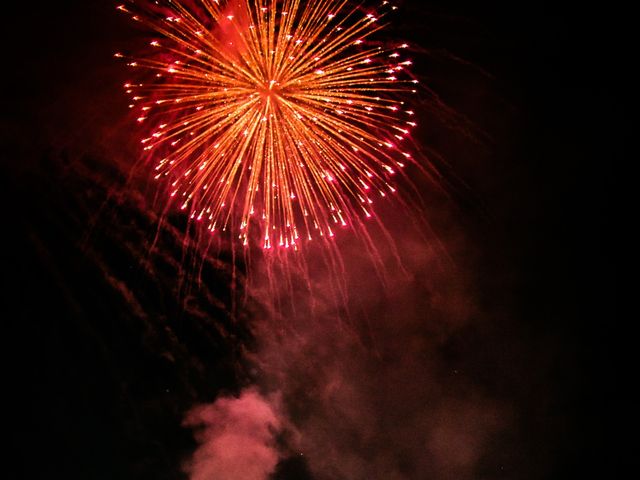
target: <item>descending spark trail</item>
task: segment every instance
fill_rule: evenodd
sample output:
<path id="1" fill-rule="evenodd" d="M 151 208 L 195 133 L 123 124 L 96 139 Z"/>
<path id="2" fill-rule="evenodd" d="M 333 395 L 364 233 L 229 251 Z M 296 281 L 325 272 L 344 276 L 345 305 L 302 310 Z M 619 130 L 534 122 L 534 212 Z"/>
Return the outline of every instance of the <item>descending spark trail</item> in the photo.
<path id="1" fill-rule="evenodd" d="M 212 232 L 230 230 L 246 246 L 253 237 L 266 249 L 277 246 L 298 248 L 302 240 L 334 237 L 336 227 L 364 228 L 363 220 L 372 216 L 373 198 L 395 192 L 392 176 L 413 158 L 407 147 L 401 146 L 413 127 L 412 114 L 402 99 L 418 83 L 407 73 L 412 61 L 400 54 L 407 44 L 384 47 L 369 38 L 381 28 L 380 16 L 339 0 L 304 2 L 297 0 L 199 0 L 195 5 L 169 0 L 163 3 L 145 4 L 139 10 L 134 3 L 117 7 L 156 32 L 160 37 L 150 42 L 157 52 L 142 59 L 128 58 L 128 66 L 142 68 L 148 74 L 144 83 L 131 82 L 124 85 L 140 123 L 149 127 L 142 142 L 155 167 L 154 177 L 168 182 L 171 201 Z M 396 9 L 384 1 L 383 7 Z"/>

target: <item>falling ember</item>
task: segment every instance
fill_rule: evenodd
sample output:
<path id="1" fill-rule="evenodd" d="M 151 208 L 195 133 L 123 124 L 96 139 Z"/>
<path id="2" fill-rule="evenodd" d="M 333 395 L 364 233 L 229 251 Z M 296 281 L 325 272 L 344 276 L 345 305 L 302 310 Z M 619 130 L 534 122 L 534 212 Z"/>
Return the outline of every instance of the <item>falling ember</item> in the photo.
<path id="1" fill-rule="evenodd" d="M 380 29 L 385 12 L 372 13 L 338 0 L 303 2 L 299 0 L 240 0 L 236 1 L 198 0 L 196 8 L 174 1 L 121 5 L 118 9 L 143 22 L 161 37 L 148 42 L 154 49 L 147 58 L 126 58 L 129 66 L 148 75 L 143 83 L 129 82 L 124 87 L 131 96 L 138 121 L 145 130 L 142 142 L 152 158 L 154 177 L 171 185 L 168 197 L 180 199 L 179 207 L 198 219 L 212 232 L 240 225 L 240 239 L 246 246 L 252 230 L 258 230 L 264 248 L 297 246 L 299 238 L 334 237 L 335 226 L 360 225 L 362 219 L 373 216 L 369 191 L 394 192 L 392 165 L 402 167 L 408 157 L 406 141 L 415 122 L 409 121 L 412 114 L 403 101 L 412 91 L 414 81 L 407 72 L 406 44 L 384 47 L 370 37 Z"/>

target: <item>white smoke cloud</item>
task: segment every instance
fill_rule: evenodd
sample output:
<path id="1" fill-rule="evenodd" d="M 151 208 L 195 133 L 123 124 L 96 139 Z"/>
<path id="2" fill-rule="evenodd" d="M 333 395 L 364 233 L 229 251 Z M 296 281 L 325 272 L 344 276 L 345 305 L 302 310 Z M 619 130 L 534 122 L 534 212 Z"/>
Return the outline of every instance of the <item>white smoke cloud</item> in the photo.
<path id="1" fill-rule="evenodd" d="M 264 480 L 272 473 L 280 457 L 274 438 L 282 427 L 282 423 L 276 408 L 276 399 L 267 399 L 254 389 L 244 390 L 238 398 L 228 397 L 219 398 L 212 404 L 195 407 L 185 417 L 185 425 L 196 429 L 196 439 L 199 445 L 190 461 L 185 466 L 185 470 L 192 480 Z"/>

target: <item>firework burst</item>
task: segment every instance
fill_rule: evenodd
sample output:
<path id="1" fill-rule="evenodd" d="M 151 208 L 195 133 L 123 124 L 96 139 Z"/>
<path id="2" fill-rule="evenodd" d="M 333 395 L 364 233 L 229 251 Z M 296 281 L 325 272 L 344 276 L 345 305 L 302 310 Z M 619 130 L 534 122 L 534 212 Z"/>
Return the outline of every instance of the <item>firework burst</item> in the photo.
<path id="1" fill-rule="evenodd" d="M 413 158 L 404 143 L 415 123 L 403 99 L 418 83 L 407 73 L 411 62 L 404 54 L 405 44 L 382 45 L 371 36 L 381 28 L 383 12 L 367 11 L 340 0 L 304 2 L 297 0 L 201 0 L 191 3 L 170 0 L 140 5 L 133 3 L 117 7 L 152 29 L 158 37 L 149 43 L 154 50 L 142 58 L 126 58 L 129 66 L 145 71 L 145 81 L 125 84 L 138 120 L 144 127 L 143 147 L 151 159 L 154 177 L 166 183 L 171 202 L 212 232 L 225 231 L 237 235 L 244 246 L 254 239 L 266 249 L 278 246 L 297 249 L 304 240 L 332 238 L 338 228 L 351 226 L 358 230 L 373 213 L 373 201 L 394 192 L 393 175 Z M 384 1 L 384 10 L 395 8 Z"/>

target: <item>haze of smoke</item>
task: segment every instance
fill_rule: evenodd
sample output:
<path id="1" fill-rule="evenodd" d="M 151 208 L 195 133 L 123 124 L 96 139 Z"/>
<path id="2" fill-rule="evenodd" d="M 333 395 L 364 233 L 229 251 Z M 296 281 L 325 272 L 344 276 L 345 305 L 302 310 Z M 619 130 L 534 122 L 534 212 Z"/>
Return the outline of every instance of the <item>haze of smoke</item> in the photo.
<path id="1" fill-rule="evenodd" d="M 408 274 L 389 275 L 386 288 L 369 272 L 367 258 L 358 258 L 357 252 L 349 252 L 351 296 L 363 304 L 362 310 L 348 321 L 338 321 L 329 306 L 323 313 L 317 306 L 312 314 L 304 314 L 299 310 L 296 316 L 276 326 L 272 319 L 255 323 L 255 334 L 262 344 L 253 359 L 263 373 L 267 387 L 281 392 L 283 416 L 296 433 L 292 449 L 304 456 L 315 480 L 464 480 L 476 478 L 484 458 L 494 454 L 495 437 L 510 424 L 508 407 L 484 391 L 469 374 L 455 371 L 441 352 L 444 345 L 471 323 L 486 321 L 475 306 L 469 278 L 442 267 L 440 255 L 414 239 L 402 238 L 402 250 L 410 254 L 412 262 Z"/>

